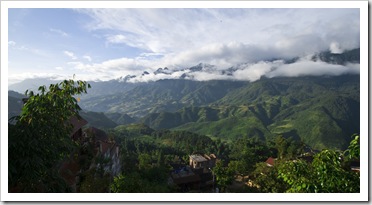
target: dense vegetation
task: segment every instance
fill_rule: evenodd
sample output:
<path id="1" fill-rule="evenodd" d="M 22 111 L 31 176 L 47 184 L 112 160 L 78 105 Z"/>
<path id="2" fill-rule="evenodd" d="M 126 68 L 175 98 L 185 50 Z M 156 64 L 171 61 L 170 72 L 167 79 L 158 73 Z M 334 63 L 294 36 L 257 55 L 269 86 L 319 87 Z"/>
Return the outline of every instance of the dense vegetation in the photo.
<path id="1" fill-rule="evenodd" d="M 329 78 L 318 78 L 306 77 L 294 79 L 290 78 L 265 79 L 252 83 L 216 81 L 208 83 L 180 81 L 175 84 L 178 89 L 183 89 L 184 93 L 168 90 L 167 86 L 174 85 L 172 81 L 164 81 L 156 85 L 161 86 L 142 100 L 157 107 L 166 105 L 153 100 L 166 100 L 169 106 L 175 109 L 171 112 L 151 112 L 136 123 L 135 119 L 125 114 L 113 113 L 107 114 L 113 120 L 107 119 L 106 114 L 80 110 L 76 96 L 85 92 L 90 85 L 83 81 L 66 81 L 46 87 L 41 85 L 38 93 L 26 92 L 28 99 L 19 116 L 14 118 L 13 124 L 9 124 L 9 188 L 11 192 L 67 192 L 71 190 L 61 177 L 58 168 L 63 161 L 68 160 L 76 161 L 81 169 L 79 188 L 79 192 L 182 192 L 189 191 L 168 183 L 169 175 L 176 164 L 187 165 L 191 153 L 214 153 L 219 160 L 212 170 L 216 185 L 222 192 L 360 192 L 359 172 L 353 172 L 350 167 L 354 163 L 359 161 L 359 135 L 353 135 L 359 131 L 359 76 L 341 76 Z M 88 126 L 100 127 L 109 137 L 109 141 L 118 144 L 120 148 L 119 157 L 121 168 L 118 175 L 107 173 L 101 165 L 113 163 L 107 158 L 94 156 L 95 142 L 87 129 L 89 143 L 81 144 L 74 142 L 68 137 L 71 131 L 71 126 L 65 122 L 70 118 L 79 114 L 89 122 Z M 268 166 L 265 162 L 270 157 L 275 159 L 275 166 Z M 174 102 L 173 96 L 183 99 L 184 103 Z M 139 99 L 139 94 L 130 99 L 134 102 Z M 150 92 L 137 87 L 136 92 Z M 210 192 L 210 189 L 192 190 L 202 192 Z M 223 89 L 219 96 L 216 92 L 215 88 Z M 323 151 L 317 152 L 314 148 Z"/>
<path id="2" fill-rule="evenodd" d="M 177 187 L 171 187 L 166 183 L 168 175 L 172 169 L 171 164 L 187 164 L 189 153 L 215 153 L 220 158 L 213 171 L 216 178 L 216 185 L 223 192 L 275 192 L 308 192 L 312 193 L 323 192 L 359 192 L 359 173 L 351 171 L 350 164 L 359 160 L 359 136 L 355 135 L 346 151 L 327 149 L 315 154 L 308 150 L 305 144 L 290 138 L 279 136 L 266 143 L 258 138 L 241 138 L 234 140 L 230 143 L 212 139 L 208 137 L 183 131 L 154 130 L 142 124 L 134 124 L 126 126 L 119 126 L 111 131 L 121 143 L 123 169 L 121 174 L 115 177 L 110 189 L 114 192 L 177 192 L 181 190 Z M 251 185 L 244 184 L 238 188 L 234 187 L 235 180 L 242 176 L 249 176 L 244 182 L 251 182 Z M 264 162 L 270 157 L 276 158 L 275 166 L 270 167 Z M 309 161 L 309 157 L 314 160 Z M 198 190 L 203 192 L 208 190 Z"/>
<path id="3" fill-rule="evenodd" d="M 346 149 L 352 134 L 359 132 L 360 118 L 360 102 L 359 75 L 344 75 L 333 77 L 328 76 L 318 77 L 279 78 L 268 79 L 264 78 L 255 82 L 214 81 L 200 82 L 185 80 L 167 80 L 139 85 L 131 89 L 127 88 L 121 93 L 88 99 L 82 96 L 79 104 L 84 107 L 95 106 L 106 106 L 112 108 L 114 112 L 103 112 L 97 113 L 90 111 L 82 111 L 81 115 L 93 126 L 101 128 L 113 128 L 118 125 L 134 123 L 143 123 L 154 129 L 161 129 L 182 130 L 225 140 L 231 140 L 246 137 L 258 137 L 264 140 L 271 140 L 278 135 L 295 138 L 302 141 L 313 148 L 319 150 L 327 148 Z M 19 99 L 9 96 L 9 113 L 14 116 L 20 108 Z M 148 113 L 139 119 L 139 112 Z M 220 93 L 213 97 L 205 93 Z"/>
<path id="4" fill-rule="evenodd" d="M 297 138 L 316 149 L 332 148 L 345 149 L 350 141 L 349 136 L 359 131 L 359 76 L 348 76 L 335 77 L 310 77 L 265 79 L 252 83 L 247 83 L 239 88 L 233 90 L 218 100 L 204 106 L 186 106 L 174 112 L 162 112 L 149 114 L 140 120 L 154 129 L 167 129 L 186 130 L 205 135 L 218 137 L 224 139 L 236 139 L 240 137 L 251 137 L 255 136 L 264 139 L 269 140 L 278 135 Z"/>
<path id="5" fill-rule="evenodd" d="M 15 116 L 11 121 L 16 121 L 14 125 L 9 124 L 8 150 L 8 165 L 9 175 L 8 179 L 10 191 L 31 192 L 65 192 L 68 188 L 58 173 L 58 165 L 63 159 L 68 158 L 74 148 L 74 144 L 69 136 L 72 129 L 72 125 L 66 122 L 73 116 L 79 117 L 77 114 L 80 109 L 76 99 L 72 96 L 86 93 L 87 88 L 91 86 L 83 81 L 66 80 L 58 84 L 51 84 L 48 88 L 45 86 L 39 86 L 38 94 L 32 91 L 24 93 L 28 98 L 27 102 L 25 103 L 19 116 Z"/>
<path id="6" fill-rule="evenodd" d="M 290 137 L 300 140 L 315 149 L 346 149 L 350 140 L 349 135 L 359 132 L 360 116 L 360 76 L 347 74 L 338 76 L 313 76 L 262 78 L 254 82 L 232 81 L 224 80 L 196 81 L 183 79 L 161 80 L 155 82 L 139 83 L 128 83 L 124 78 L 103 82 L 91 82 L 92 88 L 88 94 L 82 96 L 79 104 L 85 111 L 80 114 L 89 121 L 90 125 L 102 128 L 113 128 L 118 125 L 134 123 L 143 123 L 154 129 L 161 129 L 182 130 L 225 140 L 232 140 L 244 137 L 256 137 L 268 141 L 279 135 Z M 313 55 L 311 60 L 325 62 L 330 64 L 347 65 L 351 63 L 359 63 L 360 48 L 337 54 L 326 51 Z M 17 99 L 9 94 L 9 116 L 14 116 L 20 108 Z M 204 69 L 204 65 L 200 64 L 186 69 L 191 72 L 196 72 Z M 290 64 L 296 62 L 300 58 L 286 59 L 285 63 Z M 23 85 L 29 87 L 36 83 L 26 80 Z M 239 69 L 232 67 L 225 71 L 227 76 L 229 70 Z M 155 73 L 165 71 L 160 68 Z M 12 88 L 19 88 L 15 84 Z"/>

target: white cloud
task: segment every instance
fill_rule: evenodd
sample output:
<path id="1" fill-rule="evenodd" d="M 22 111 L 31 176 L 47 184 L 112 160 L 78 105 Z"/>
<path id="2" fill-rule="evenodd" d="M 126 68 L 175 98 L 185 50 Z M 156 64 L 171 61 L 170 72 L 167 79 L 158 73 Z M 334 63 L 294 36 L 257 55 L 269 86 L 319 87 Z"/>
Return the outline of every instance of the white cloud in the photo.
<path id="1" fill-rule="evenodd" d="M 275 43 L 275 48 L 277 51 L 281 51 L 282 55 L 285 56 L 292 56 L 290 57 L 299 56 L 303 56 L 315 53 L 316 52 L 323 51 L 327 49 L 329 44 L 325 43 L 323 39 L 318 35 L 314 34 L 305 34 L 307 35 L 302 35 L 294 36 L 290 38 L 283 39 Z"/>
<path id="2" fill-rule="evenodd" d="M 76 60 L 77 58 L 74 54 L 73 52 L 67 51 L 63 51 L 64 54 L 69 57 L 73 60 Z"/>
<path id="3" fill-rule="evenodd" d="M 92 58 L 90 56 L 86 55 L 85 55 L 82 57 L 90 62 L 92 61 Z"/>
<path id="4" fill-rule="evenodd" d="M 200 72 L 199 72 L 195 72 L 191 74 L 192 78 L 191 79 L 199 81 L 219 80 L 233 80 L 233 78 L 231 76 L 223 75 L 219 73 Z"/>
<path id="5" fill-rule="evenodd" d="M 239 70 L 238 70 L 233 73 L 234 79 L 238 80 L 249 81 L 254 81 L 258 80 L 263 76 L 268 73 L 275 67 L 283 63 L 280 61 L 278 61 L 273 63 L 271 62 L 258 62 L 257 64 L 245 65 L 241 66 Z"/>
<path id="6" fill-rule="evenodd" d="M 70 50 L 64 50 L 63 54 L 69 57 L 72 62 L 68 62 L 63 68 L 52 66 L 57 70 L 74 70 L 82 73 L 90 79 L 111 79 L 129 75 L 137 75 L 136 81 L 149 81 L 153 80 L 178 78 L 186 72 L 177 71 L 170 74 L 152 74 L 158 67 L 174 69 L 187 68 L 202 63 L 215 65 L 214 71 L 188 73 L 189 77 L 196 80 L 227 79 L 245 80 L 254 81 L 262 77 L 314 75 L 338 75 L 344 73 L 358 73 L 360 69 L 353 65 L 343 66 L 305 60 L 292 64 L 287 65 L 280 61 L 271 61 L 275 59 L 302 57 L 328 49 L 335 54 L 345 50 L 359 47 L 359 9 L 75 9 L 82 14 L 86 14 L 90 20 L 86 27 L 91 34 L 105 40 L 107 53 L 102 54 L 92 53 L 90 49 L 73 50 L 80 53 L 90 54 L 78 57 Z M 19 45 L 9 40 L 8 45 L 21 50 L 31 50 L 36 53 L 41 51 Z M 112 58 L 110 47 L 121 48 L 126 51 L 121 56 L 115 53 L 116 58 Z M 230 76 L 222 75 L 221 71 L 234 66 L 240 68 Z M 64 36 L 69 36 L 67 32 L 51 27 L 48 31 Z M 151 75 L 140 76 L 146 69 Z M 91 55 L 97 56 L 93 64 Z M 98 57 L 106 60 L 98 61 Z"/>
<path id="7" fill-rule="evenodd" d="M 46 51 L 27 45 L 20 45 L 20 44 L 15 42 L 15 41 L 10 40 L 9 42 L 8 40 L 8 46 L 12 48 L 12 50 L 16 51 L 20 51 L 27 52 L 27 55 L 32 54 L 44 57 L 49 57 L 50 55 Z M 11 52 L 10 50 L 9 52 Z M 11 56 L 11 53 L 10 54 Z"/>
<path id="8" fill-rule="evenodd" d="M 359 74 L 360 72 L 359 64 L 348 64 L 344 66 L 342 65 L 329 64 L 324 62 L 318 61 L 316 62 L 305 60 L 290 64 L 284 64 L 276 68 L 276 69 L 265 74 L 268 78 L 282 76 L 288 77 L 309 76 L 318 76 L 327 75 L 336 76 L 344 74 Z"/>
<path id="9" fill-rule="evenodd" d="M 137 58 L 120 58 L 105 61 L 101 63 L 87 64 L 80 62 L 73 62 L 67 63 L 77 69 L 89 72 L 98 76 L 103 75 L 109 75 L 113 78 L 119 78 L 128 75 L 136 75 L 136 78 L 131 79 L 132 82 L 143 82 L 154 81 L 162 79 L 172 79 L 179 78 L 181 75 L 186 74 L 186 79 L 190 79 L 202 81 L 207 80 L 232 80 L 255 81 L 259 79 L 263 76 L 270 77 L 284 76 L 289 77 L 294 77 L 308 75 L 314 76 L 329 75 L 338 75 L 352 73 L 352 74 L 359 73 L 359 64 L 338 65 L 330 64 L 321 61 L 317 62 L 311 61 L 311 55 L 304 56 L 297 62 L 290 64 L 285 64 L 283 60 L 277 60 L 271 61 L 270 57 L 275 53 L 277 57 L 297 57 L 281 53 L 275 48 L 260 48 L 253 45 L 248 45 L 233 43 L 228 44 L 214 44 L 206 46 L 194 52 L 188 51 L 173 56 L 169 55 L 155 60 L 147 60 L 147 56 L 153 56 L 145 54 Z M 213 67 L 207 67 L 201 71 L 195 72 L 190 72 L 186 69 L 201 63 L 209 64 Z M 152 73 L 159 67 L 163 68 L 167 67 L 173 71 L 166 74 L 161 73 L 156 75 Z M 230 76 L 222 74 L 222 71 L 233 67 L 238 69 Z M 141 76 L 144 71 L 148 71 L 150 74 Z M 258 60 L 266 57 L 266 61 L 260 61 Z"/>
<path id="10" fill-rule="evenodd" d="M 221 43 L 217 43 L 204 46 L 196 50 L 192 49 L 185 51 L 175 55 L 170 55 L 165 57 L 162 62 L 165 66 L 166 65 L 192 66 L 199 63 L 205 63 L 215 65 L 220 69 L 225 69 L 229 67 L 244 63 L 251 62 L 251 63 L 256 62 L 260 60 L 266 60 L 271 59 L 274 55 L 276 58 L 289 57 L 294 57 L 297 55 L 289 54 L 285 54 L 284 52 L 280 52 L 277 48 L 273 47 L 260 47 L 256 45 L 252 44 L 246 44 L 234 42 L 230 42 L 225 44 Z"/>
<path id="11" fill-rule="evenodd" d="M 54 68 L 57 70 L 64 70 L 63 67 L 58 66 Z"/>
<path id="12" fill-rule="evenodd" d="M 146 75 L 140 75 L 134 78 L 130 79 L 129 78 L 129 82 L 135 83 L 136 82 L 145 82 L 161 80 L 166 79 L 175 79 L 179 78 L 182 74 L 178 72 L 179 73 L 173 73 L 172 75 L 162 74 L 158 74 L 156 75 L 152 73 L 150 73 Z"/>
<path id="13" fill-rule="evenodd" d="M 9 73 L 8 78 L 9 84 L 13 84 L 19 82 L 20 82 L 26 79 L 43 78 L 45 78 L 55 80 L 64 80 L 68 76 L 54 73 L 47 72 L 49 73 L 43 72 L 22 72 L 24 73 L 10 74 Z"/>
<path id="14" fill-rule="evenodd" d="M 356 48 L 359 44 L 359 9 L 307 9 L 302 9 L 86 9 L 77 11 L 88 15 L 93 19 L 87 27 L 93 31 L 105 31 L 107 41 L 111 43 L 119 43 L 153 52 L 176 53 L 191 49 L 198 49 L 208 44 L 221 43 L 226 44 L 233 41 L 245 44 L 255 44 L 260 46 L 272 46 L 280 42 L 277 48 L 288 48 L 293 51 L 308 52 L 309 46 L 314 50 L 328 48 L 332 41 L 340 42 L 341 46 L 347 49 Z"/>
<path id="15" fill-rule="evenodd" d="M 331 53 L 338 54 L 342 53 L 343 51 L 343 50 L 340 46 L 338 42 L 333 42 L 330 44 L 330 48 L 329 48 L 331 52 Z"/>
<path id="16" fill-rule="evenodd" d="M 24 72 L 22 73 L 17 73 L 8 75 L 8 81 L 9 85 L 15 84 L 20 82 L 26 79 L 30 79 L 41 78 L 45 79 L 61 81 L 67 79 L 72 79 L 74 75 L 74 73 L 69 74 L 65 72 L 61 73 L 57 73 L 49 72 L 48 73 L 42 72 Z M 77 74 L 75 75 L 75 79 L 89 81 L 103 81 L 112 79 L 112 76 L 108 75 L 97 76 L 96 74 L 90 73 L 86 73 L 88 74 L 80 75 L 82 74 Z"/>
<path id="17" fill-rule="evenodd" d="M 12 41 L 8 41 L 8 46 L 15 46 L 16 44 L 16 42 Z"/>
<path id="18" fill-rule="evenodd" d="M 21 45 L 17 46 L 14 46 L 14 49 L 17 50 L 25 52 L 27 52 L 28 56 L 30 54 L 32 54 L 43 57 L 50 57 L 50 54 L 43 50 L 36 48 L 30 47 L 26 45 Z"/>
<path id="19" fill-rule="evenodd" d="M 102 62 L 103 63 L 97 64 L 88 64 L 81 67 L 79 68 L 84 69 L 86 69 L 94 71 L 98 71 L 103 70 L 101 71 L 120 70 L 134 70 L 132 71 L 138 70 L 137 68 L 141 69 L 145 68 L 141 65 L 137 64 L 137 63 L 134 59 L 126 58 L 122 58 L 118 59 L 114 59 Z"/>
<path id="20" fill-rule="evenodd" d="M 107 41 L 110 43 L 123 43 L 130 44 L 130 40 L 129 42 L 128 38 L 121 34 L 117 35 L 111 35 L 107 36 Z"/>
<path id="21" fill-rule="evenodd" d="M 121 69 L 129 71 L 135 71 L 135 69 L 164 67 L 177 68 L 188 67 L 201 63 L 216 65 L 217 69 L 225 69 L 238 64 L 252 63 L 274 59 L 289 58 L 304 56 L 328 49 L 335 51 L 334 41 L 338 43 L 338 48 L 347 49 L 359 47 L 359 9 L 353 9 L 77 9 L 78 12 L 88 15 L 92 20 L 86 27 L 94 34 L 101 33 L 109 44 L 122 44 L 142 50 L 149 55 L 142 55 L 132 58 L 121 58 L 109 60 L 98 64 L 85 66 L 96 70 L 100 67 L 105 70 L 116 69 Z M 159 52 L 162 55 L 156 56 Z"/>
<path id="22" fill-rule="evenodd" d="M 60 35 L 64 37 L 68 37 L 71 36 L 67 33 L 59 29 L 50 28 L 49 31 Z"/>
<path id="23" fill-rule="evenodd" d="M 127 58 L 121 58 L 119 59 L 115 59 L 109 60 L 99 63 L 85 63 L 78 61 L 70 62 L 66 63 L 81 72 L 84 72 L 84 75 L 93 75 L 95 79 L 103 78 L 101 79 L 114 79 L 119 78 L 123 76 L 130 75 L 140 75 L 142 72 L 150 67 L 146 66 L 146 61 Z M 153 71 L 150 68 L 149 71 Z"/>

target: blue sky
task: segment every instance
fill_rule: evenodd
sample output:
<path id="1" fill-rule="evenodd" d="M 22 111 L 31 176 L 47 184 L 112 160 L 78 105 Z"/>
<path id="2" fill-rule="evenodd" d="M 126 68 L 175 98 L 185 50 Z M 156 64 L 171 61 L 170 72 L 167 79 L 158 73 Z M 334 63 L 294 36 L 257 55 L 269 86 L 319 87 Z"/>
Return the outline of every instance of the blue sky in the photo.
<path id="1" fill-rule="evenodd" d="M 245 64 L 234 77 L 243 80 L 255 80 L 263 75 L 272 76 L 278 73 L 282 75 L 302 75 L 301 71 L 291 72 L 288 67 L 270 74 L 272 67 L 282 66 L 282 64 L 264 62 L 271 58 L 289 58 L 299 56 L 304 57 L 320 51 L 329 49 L 336 53 L 359 47 L 360 43 L 360 30 L 359 9 L 20 9 L 8 10 L 8 37 L 9 61 L 8 80 L 10 84 L 29 78 L 44 77 L 56 79 L 70 78 L 75 74 L 78 79 L 89 80 L 109 80 L 128 75 L 137 75 L 147 71 L 153 71 L 160 67 L 167 67 L 171 69 L 179 69 L 202 63 L 215 65 L 218 71 L 232 66 Z M 219 79 L 224 77 L 213 74 L 199 73 L 198 79 Z M 323 63 L 307 65 L 305 61 L 305 67 L 320 66 L 313 72 L 328 68 Z M 358 72 L 359 66 L 352 65 L 341 72 Z M 154 75 L 147 78 L 157 79 Z M 312 74 L 306 69 L 305 74 Z M 331 66 L 330 69 L 341 70 Z"/>

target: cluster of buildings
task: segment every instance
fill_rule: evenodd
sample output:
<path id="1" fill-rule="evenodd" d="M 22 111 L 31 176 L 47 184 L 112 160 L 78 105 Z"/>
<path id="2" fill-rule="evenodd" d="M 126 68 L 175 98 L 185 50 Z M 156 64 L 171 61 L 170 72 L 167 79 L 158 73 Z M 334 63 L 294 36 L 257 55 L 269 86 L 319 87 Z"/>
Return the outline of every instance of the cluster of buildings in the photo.
<path id="1" fill-rule="evenodd" d="M 192 190 L 200 190 L 205 189 L 214 188 L 215 178 L 212 172 L 212 169 L 216 164 L 217 157 L 213 154 L 208 155 L 206 154 L 197 153 L 195 154 L 189 155 L 189 161 L 188 165 L 173 165 L 174 171 L 171 173 L 168 184 L 177 186 L 182 192 L 186 192 Z"/>
<path id="2" fill-rule="evenodd" d="M 85 171 L 93 169 L 99 169 L 103 170 L 103 174 L 108 174 L 112 176 L 116 176 L 120 173 L 121 167 L 119 155 L 119 146 L 114 140 L 109 138 L 107 134 L 104 131 L 94 127 L 89 127 L 83 131 L 83 127 L 89 123 L 83 118 L 72 117 L 69 122 L 74 126 L 70 135 L 71 139 L 81 144 L 81 147 L 85 147 L 91 151 L 91 158 L 78 152 L 73 153 L 70 159 L 66 160 L 62 163 L 60 167 L 60 171 L 61 175 L 73 192 L 79 192 L 79 184 L 81 180 L 81 176 Z M 88 164 L 88 167 L 85 167 L 82 162 L 84 158 Z"/>

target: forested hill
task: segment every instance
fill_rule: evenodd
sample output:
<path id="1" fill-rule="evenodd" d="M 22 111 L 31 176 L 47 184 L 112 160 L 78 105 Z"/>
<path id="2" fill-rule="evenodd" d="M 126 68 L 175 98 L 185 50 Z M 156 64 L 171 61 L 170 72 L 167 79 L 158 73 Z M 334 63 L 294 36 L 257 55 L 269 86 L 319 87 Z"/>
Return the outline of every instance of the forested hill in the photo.
<path id="1" fill-rule="evenodd" d="M 133 117 L 142 117 L 150 113 L 154 113 L 164 111 L 176 111 L 183 107 L 192 105 L 199 106 L 204 106 L 214 102 L 220 99 L 230 92 L 246 84 L 246 82 L 228 81 L 196 81 L 180 79 L 175 80 L 162 80 L 139 85 L 130 90 L 114 94 L 102 96 L 97 96 L 82 99 L 81 105 L 84 109 L 102 112 L 111 112 L 125 113 Z"/>
<path id="2" fill-rule="evenodd" d="M 318 149 L 329 148 L 344 148 L 349 143 L 351 134 L 359 132 L 360 112 L 359 75 L 348 75 L 336 77 L 312 77 L 288 78 L 262 79 L 253 83 L 248 83 L 228 93 L 223 97 L 205 106 L 187 106 L 174 112 L 162 112 L 149 114 L 142 118 L 142 122 L 156 129 L 177 129 L 190 131 L 206 135 L 232 139 L 246 136 L 250 137 L 257 136 L 263 139 L 270 139 L 278 135 L 300 139 L 311 146 Z"/>
<path id="3" fill-rule="evenodd" d="M 254 82 L 230 81 L 217 80 L 213 81 L 171 80 L 164 80 L 142 84 L 116 94 L 86 98 L 82 98 L 80 104 L 86 112 L 82 113 L 94 126 L 112 128 L 118 125 L 138 122 L 144 123 L 154 129 L 173 129 L 189 131 L 204 135 L 226 139 L 234 139 L 247 136 L 251 137 L 256 136 L 264 140 L 268 140 L 280 135 L 301 140 L 316 149 L 331 148 L 345 149 L 350 140 L 350 136 L 355 133 L 359 133 L 360 121 L 360 75 L 342 75 L 340 76 L 303 77 L 262 78 Z M 90 111 L 101 112 L 96 113 Z"/>
<path id="4" fill-rule="evenodd" d="M 327 51 L 316 54 L 310 57 L 311 61 L 331 65 L 335 73 L 313 76 L 287 77 L 268 77 L 264 75 L 256 81 L 220 80 L 214 80 L 198 81 L 194 79 L 186 79 L 184 75 L 177 79 L 166 79 L 155 81 L 131 83 L 127 81 L 136 77 L 131 75 L 120 79 L 103 82 L 90 82 L 93 88 L 88 90 L 88 94 L 80 96 L 81 100 L 79 104 L 83 109 L 86 116 L 94 126 L 112 128 L 118 125 L 133 123 L 144 123 L 154 129 L 173 129 L 189 131 L 204 135 L 226 139 L 257 136 L 265 141 L 279 135 L 300 139 L 309 145 L 317 149 L 330 148 L 344 149 L 349 142 L 352 134 L 359 133 L 360 121 L 360 74 L 347 74 L 342 70 L 349 65 L 357 70 L 360 50 L 358 48 L 338 54 Z M 190 75 L 196 72 L 209 72 L 213 67 L 204 64 L 200 64 L 183 70 Z M 27 80 L 23 83 L 9 87 L 16 89 L 32 87 L 35 83 L 31 80 Z M 16 104 L 16 99 L 9 95 L 10 108 L 13 114 L 21 108 Z M 171 75 L 172 70 L 160 68 L 154 74 Z M 285 60 L 285 65 L 290 65 L 302 60 L 295 58 Z M 232 75 L 236 68 L 232 67 L 222 73 L 227 76 Z M 307 64 L 295 64 L 299 66 Z M 147 71 L 144 75 L 149 75 Z"/>

